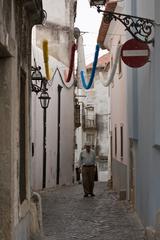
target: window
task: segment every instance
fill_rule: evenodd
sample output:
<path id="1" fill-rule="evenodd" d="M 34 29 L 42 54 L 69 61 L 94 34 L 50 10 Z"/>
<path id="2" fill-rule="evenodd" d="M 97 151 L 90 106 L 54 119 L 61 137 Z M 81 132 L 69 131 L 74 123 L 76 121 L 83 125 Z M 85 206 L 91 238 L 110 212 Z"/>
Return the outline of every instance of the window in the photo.
<path id="1" fill-rule="evenodd" d="M 85 127 L 88 128 L 95 128 L 96 126 L 96 116 L 94 110 L 94 108 L 92 107 L 87 107 L 85 110 Z"/>
<path id="2" fill-rule="evenodd" d="M 110 63 L 110 69 L 114 68 L 113 67 L 113 56 L 111 56 Z M 114 88 L 114 77 L 111 83 L 111 87 Z"/>
<path id="3" fill-rule="evenodd" d="M 86 141 L 90 143 L 92 145 L 94 145 L 95 141 L 95 135 L 91 133 L 87 133 L 86 136 Z"/>
<path id="4" fill-rule="evenodd" d="M 115 125 L 115 156 L 117 156 L 117 127 Z"/>
<path id="5" fill-rule="evenodd" d="M 110 85 L 106 88 L 108 88 L 108 97 L 112 96 L 111 95 L 111 92 Z"/>
<path id="6" fill-rule="evenodd" d="M 60 40 L 60 31 L 57 29 L 55 29 L 54 32 L 54 34 L 52 35 L 54 42 L 58 43 Z"/>
<path id="7" fill-rule="evenodd" d="M 122 160 L 123 158 L 123 126 L 121 126 L 120 129 L 120 143 L 121 145 L 120 150 L 120 155 Z"/>

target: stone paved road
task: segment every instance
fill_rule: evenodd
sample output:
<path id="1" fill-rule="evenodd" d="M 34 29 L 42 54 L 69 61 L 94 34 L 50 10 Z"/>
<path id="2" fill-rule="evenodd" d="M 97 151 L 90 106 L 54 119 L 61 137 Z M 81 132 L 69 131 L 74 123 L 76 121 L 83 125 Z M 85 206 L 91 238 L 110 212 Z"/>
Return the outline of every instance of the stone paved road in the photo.
<path id="1" fill-rule="evenodd" d="M 45 192 L 41 192 L 42 199 L 43 217 L 44 232 L 45 236 L 45 240 L 140 240 L 144 239 L 143 235 L 144 231 L 137 218 L 135 213 L 129 206 L 126 202 L 122 201 L 118 201 L 115 193 L 106 190 L 106 183 L 95 183 L 95 192 L 96 196 L 94 197 L 83 198 L 82 185 L 65 186 L 55 189 L 48 190 Z"/>

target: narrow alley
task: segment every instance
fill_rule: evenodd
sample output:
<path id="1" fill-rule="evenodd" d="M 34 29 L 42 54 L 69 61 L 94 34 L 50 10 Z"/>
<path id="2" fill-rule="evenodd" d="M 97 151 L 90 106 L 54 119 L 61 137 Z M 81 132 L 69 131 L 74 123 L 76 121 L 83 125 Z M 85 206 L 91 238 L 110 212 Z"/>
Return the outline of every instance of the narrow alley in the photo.
<path id="1" fill-rule="evenodd" d="M 0 74 L 1 78 L 0 93 L 0 240 L 160 240 L 160 77 L 160 0 L 0 0 Z"/>
<path id="2" fill-rule="evenodd" d="M 140 223 L 134 211 L 131 209 L 126 201 L 118 201 L 116 193 L 107 190 L 107 184 L 105 183 L 96 182 L 95 187 L 95 192 L 96 196 L 94 197 L 83 198 L 82 184 L 76 184 L 72 186 L 64 186 L 54 189 L 50 189 L 41 192 L 42 200 L 43 217 L 43 221 L 45 240 L 71 240 L 73 239 L 86 240 L 90 239 L 95 240 L 140 240 L 144 239 L 144 233 L 143 228 Z"/>

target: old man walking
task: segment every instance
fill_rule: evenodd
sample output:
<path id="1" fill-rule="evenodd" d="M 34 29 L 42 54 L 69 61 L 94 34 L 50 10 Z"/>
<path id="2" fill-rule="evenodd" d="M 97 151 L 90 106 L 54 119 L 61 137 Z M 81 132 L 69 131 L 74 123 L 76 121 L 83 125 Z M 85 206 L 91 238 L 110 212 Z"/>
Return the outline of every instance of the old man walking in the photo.
<path id="1" fill-rule="evenodd" d="M 81 151 L 79 160 L 79 164 L 82 170 L 83 190 L 84 188 L 84 197 L 88 197 L 88 195 L 95 196 L 93 191 L 94 187 L 95 170 L 96 162 L 96 156 L 94 150 L 91 149 L 91 145 L 88 143 L 85 144 L 85 149 Z"/>

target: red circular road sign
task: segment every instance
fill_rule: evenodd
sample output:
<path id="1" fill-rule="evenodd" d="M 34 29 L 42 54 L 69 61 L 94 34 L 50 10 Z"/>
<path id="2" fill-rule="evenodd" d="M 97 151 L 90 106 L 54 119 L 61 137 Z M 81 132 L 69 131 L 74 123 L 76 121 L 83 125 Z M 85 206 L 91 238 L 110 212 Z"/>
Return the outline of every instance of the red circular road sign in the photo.
<path id="1" fill-rule="evenodd" d="M 123 44 L 121 51 L 121 57 L 124 63 L 133 68 L 137 68 L 141 67 L 146 64 L 149 60 L 150 52 L 150 50 L 147 44 L 143 42 L 139 41 L 135 39 L 131 39 L 129 40 Z"/>

